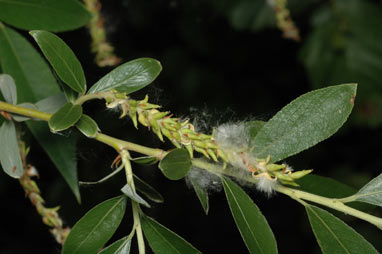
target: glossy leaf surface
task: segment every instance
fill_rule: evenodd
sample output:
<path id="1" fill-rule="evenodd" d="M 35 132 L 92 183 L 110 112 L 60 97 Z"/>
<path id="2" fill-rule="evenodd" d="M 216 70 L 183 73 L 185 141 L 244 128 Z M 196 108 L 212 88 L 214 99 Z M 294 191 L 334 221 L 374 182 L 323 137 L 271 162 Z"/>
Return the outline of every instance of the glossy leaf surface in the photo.
<path id="1" fill-rule="evenodd" d="M 94 138 L 97 134 L 99 130 L 97 123 L 90 117 L 88 115 L 82 114 L 81 118 L 80 118 L 76 124 L 76 126 L 81 132 L 83 134 L 87 137 L 92 138 Z"/>
<path id="2" fill-rule="evenodd" d="M 59 93 L 60 91 L 56 81 L 48 65 L 30 43 L 18 33 L 0 23 L 0 62 L 3 72 L 8 74 L 14 77 L 17 87 L 18 102 L 35 102 Z M 75 145 L 75 138 L 71 136 L 67 138 L 57 135 L 53 135 L 49 133 L 49 129 L 46 123 L 28 121 L 27 126 L 63 176 L 79 202 L 80 196 L 77 180 L 77 173 L 75 156 L 76 152 Z"/>
<path id="3" fill-rule="evenodd" d="M 121 65 L 113 70 L 102 78 L 90 88 L 88 92 L 89 94 L 97 92 L 110 91 L 108 90 L 114 89 L 120 92 L 132 93 L 141 89 L 150 84 L 159 74 L 162 69 L 161 64 L 157 60 L 150 58 L 140 58 Z"/>
<path id="4" fill-rule="evenodd" d="M 74 104 L 70 102 L 65 103 L 57 112 L 53 114 L 48 123 L 50 128 L 52 132 L 56 132 L 61 131 L 67 129 L 76 124 L 77 121 L 81 118 L 82 114 L 82 108 L 80 105 Z"/>
<path id="5" fill-rule="evenodd" d="M 245 192 L 236 184 L 231 180 L 223 176 L 222 180 L 227 200 L 236 224 L 245 243 L 250 253 L 254 253 L 258 254 L 265 253 L 277 253 L 277 247 L 275 238 L 265 218 L 257 206 Z"/>
<path id="6" fill-rule="evenodd" d="M 347 225 L 342 221 L 323 209 L 313 206 L 307 205 L 306 210 L 314 233 L 323 253 L 326 254 L 338 253 L 357 254 L 361 253 L 368 254 L 376 254 L 379 252 L 374 247 L 352 228 Z"/>
<path id="7" fill-rule="evenodd" d="M 382 207 L 382 174 L 380 174 L 380 175 L 372 180 L 359 190 L 354 196 L 356 201 L 359 201 L 375 205 Z"/>
<path id="8" fill-rule="evenodd" d="M 126 196 L 135 201 L 138 203 L 150 208 L 150 205 L 134 191 L 129 184 L 126 184 L 121 190 Z"/>
<path id="9" fill-rule="evenodd" d="M 259 158 L 266 158 L 269 154 L 271 157 L 271 162 L 276 162 L 298 153 L 320 142 L 334 134 L 343 124 L 347 119 L 353 107 L 357 84 L 346 84 L 328 87 L 313 91 L 300 96 L 282 109 L 264 125 L 252 141 L 255 148 L 254 154 Z"/>
<path id="10" fill-rule="evenodd" d="M 19 152 L 18 140 L 16 134 L 15 124 L 11 121 L 4 121 L 0 129 L 0 162 L 3 169 L 5 173 L 14 178 L 20 178 L 24 172 L 22 163 L 21 158 Z"/>
<path id="11" fill-rule="evenodd" d="M 137 192 L 139 192 L 146 196 L 149 199 L 154 202 L 158 203 L 162 203 L 164 202 L 164 198 L 163 197 L 160 193 L 147 183 L 145 182 L 135 175 L 134 176 L 134 181 Z"/>
<path id="12" fill-rule="evenodd" d="M 159 164 L 159 167 L 164 175 L 171 180 L 178 180 L 183 178 L 186 176 L 192 165 L 191 159 L 188 152 L 184 149 L 178 148 L 179 149 L 175 149 L 170 152 L 163 158 Z"/>
<path id="13" fill-rule="evenodd" d="M 120 196 L 105 201 L 97 205 L 84 215 L 74 226 L 64 244 L 62 254 L 94 254 L 109 240 L 116 230 L 121 222 L 126 209 L 127 200 L 124 196 Z"/>
<path id="14" fill-rule="evenodd" d="M 85 93 L 86 89 L 86 82 L 84 73 L 81 65 L 79 61 L 73 52 L 65 42 L 57 36 L 52 33 L 46 31 L 36 30 L 29 32 L 33 37 L 39 46 L 43 53 L 54 69 L 62 81 L 74 90 L 81 93 Z"/>
<path id="15" fill-rule="evenodd" d="M 29 0 L 25 1 L 17 0 L 0 0 L 0 20 L 18 28 L 27 30 L 40 29 L 52 31 L 56 32 L 76 29 L 87 24 L 90 20 L 91 16 L 84 6 L 79 1 L 73 0 L 51 0 L 47 1 L 43 0 Z"/>
<path id="16" fill-rule="evenodd" d="M 11 104 L 17 104 L 17 94 L 16 87 L 15 83 L 13 79 L 10 75 L 6 74 L 0 74 L 0 91 L 2 94 L 5 101 Z"/>
<path id="17" fill-rule="evenodd" d="M 141 220 L 144 234 L 148 242 L 154 253 L 161 254 L 191 254 L 202 253 L 196 249 L 189 243 L 181 237 L 175 233 L 168 229 L 151 218 L 146 216 L 142 216 Z"/>
<path id="18" fill-rule="evenodd" d="M 131 243 L 131 239 L 127 236 L 123 238 L 116 241 L 101 251 L 99 254 L 129 254 L 130 252 Z"/>
<path id="19" fill-rule="evenodd" d="M 28 41 L 18 33 L 0 23 L 0 63 L 3 72 L 12 76 L 15 81 L 17 89 L 18 101 L 19 103 L 26 102 L 32 103 L 60 92 L 58 85 L 48 65 L 40 55 Z"/>

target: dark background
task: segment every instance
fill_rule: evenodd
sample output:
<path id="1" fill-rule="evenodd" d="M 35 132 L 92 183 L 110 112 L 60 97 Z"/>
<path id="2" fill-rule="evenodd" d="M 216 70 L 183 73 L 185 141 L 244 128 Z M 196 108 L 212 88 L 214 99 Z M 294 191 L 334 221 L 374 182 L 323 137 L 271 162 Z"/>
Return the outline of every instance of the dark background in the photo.
<path id="1" fill-rule="evenodd" d="M 164 67 L 162 73 L 152 85 L 134 94 L 134 99 L 142 99 L 147 92 L 151 101 L 163 105 L 163 110 L 169 110 L 177 116 L 196 118 L 199 123 L 206 124 L 211 129 L 221 123 L 248 120 L 267 120 L 291 100 L 312 89 L 312 83 L 301 58 L 300 51 L 311 31 L 310 16 L 327 1 L 314 1 L 302 11 L 297 8 L 296 22 L 301 34 L 301 43 L 283 39 L 280 31 L 273 27 L 258 29 L 237 29 L 220 6 L 211 1 L 158 1 L 103 1 L 103 11 L 108 37 L 115 48 L 116 54 L 127 61 L 140 57 L 152 57 L 158 59 Z M 146 213 L 183 237 L 204 253 L 248 253 L 234 222 L 223 192 L 217 192 L 210 195 L 210 214 L 205 215 L 194 192 L 186 186 L 184 181 L 170 181 L 164 178 L 156 166 L 134 166 L 135 173 L 154 186 L 165 197 L 165 204 L 152 204 L 152 209 L 143 208 Z M 380 151 L 381 126 L 355 122 L 351 120 L 332 138 L 287 160 L 295 169 L 314 168 L 316 174 L 331 177 L 358 188 L 381 173 L 382 159 Z M 29 201 L 24 199 L 24 193 L 19 184 L 0 173 L 0 197 L 3 201 L 0 228 L 2 236 L 1 253 L 59 253 L 60 249 Z M 32 146 L 30 161 L 40 172 L 38 183 L 48 206 L 61 206 L 60 213 L 65 223 L 71 226 L 92 207 L 98 203 L 119 194 L 119 190 L 124 184 L 123 174 L 102 185 L 81 189 L 83 203 L 79 205 L 62 178 L 35 141 L 30 140 Z M 268 199 L 253 189 L 246 189 L 265 216 L 274 232 L 280 253 L 320 253 L 302 206 L 279 193 Z M 152 147 L 170 148 L 169 144 L 163 144 L 142 125 L 137 132 L 128 119 L 118 120 L 118 112 L 107 111 L 102 102 L 90 102 L 84 110 L 96 119 L 103 133 Z M 97 142 L 79 137 L 78 148 L 79 179 L 85 181 L 97 180 L 110 172 L 110 165 L 117 154 L 111 149 Z M 89 50 L 90 38 L 87 29 L 83 29 L 60 34 L 78 56 L 84 68 L 89 85 L 94 83 L 112 69 L 97 67 Z M 381 231 L 363 221 L 337 214 L 373 244 L 378 250 L 382 250 Z M 125 236 L 130 232 L 132 218 L 129 206 L 121 226 L 110 242 Z M 329 78 L 323 86 L 334 84 Z M 370 1 L 380 8 L 380 1 Z M 342 83 L 359 81 L 343 79 Z M 134 241 L 132 253 L 137 253 Z"/>

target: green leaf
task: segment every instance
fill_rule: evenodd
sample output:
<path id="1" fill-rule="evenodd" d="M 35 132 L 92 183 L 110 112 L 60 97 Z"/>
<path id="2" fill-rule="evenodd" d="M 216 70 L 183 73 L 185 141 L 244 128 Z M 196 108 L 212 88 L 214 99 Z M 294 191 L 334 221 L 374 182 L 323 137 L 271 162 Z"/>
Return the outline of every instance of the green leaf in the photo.
<path id="1" fill-rule="evenodd" d="M 125 237 L 116 241 L 98 253 L 100 254 L 129 254 L 130 252 L 131 242 L 131 238 L 128 236 Z"/>
<path id="2" fill-rule="evenodd" d="M 121 190 L 126 196 L 140 204 L 141 204 L 149 208 L 150 208 L 150 205 L 134 191 L 129 184 L 126 184 Z"/>
<path id="3" fill-rule="evenodd" d="M 201 185 L 197 178 L 196 180 L 194 177 L 188 177 L 195 191 L 205 213 L 208 215 L 209 209 L 209 198 L 207 190 L 201 186 Z"/>
<path id="4" fill-rule="evenodd" d="M 5 26 L 0 21 L 0 62 L 3 72 L 9 74 L 14 78 L 17 85 L 18 102 L 35 102 L 56 94 L 60 92 L 58 85 L 48 65 L 30 43 L 23 37 L 13 30 Z M 73 136 L 66 138 L 59 135 L 51 135 L 46 123 L 28 121 L 27 126 L 63 176 L 79 202 L 80 200 L 80 195 L 77 181 L 75 139 Z"/>
<path id="5" fill-rule="evenodd" d="M 78 253 L 83 254 L 94 254 L 110 239 L 120 224 L 125 212 L 127 202 L 125 196 L 120 196 L 105 201 L 99 204 L 86 213 L 74 226 L 64 244 L 62 254 L 74 254 Z"/>
<path id="6" fill-rule="evenodd" d="M 18 102 L 28 102 L 32 103 L 60 92 L 58 85 L 48 65 L 30 43 L 23 37 L 15 31 L 5 26 L 0 21 L 0 61 L 1 67 L 4 73 L 8 74 L 14 78 L 17 88 Z"/>
<path id="7" fill-rule="evenodd" d="M 355 201 L 359 201 L 375 205 L 382 207 L 382 174 L 380 174 L 380 175 L 372 180 L 363 187 L 354 195 Z"/>
<path id="8" fill-rule="evenodd" d="M 159 164 L 159 167 L 164 175 L 171 180 L 178 180 L 183 178 L 186 176 L 192 165 L 191 159 L 189 154 L 186 149 L 177 148 L 179 149 L 175 149 L 170 152 L 163 158 Z"/>
<path id="9" fill-rule="evenodd" d="M 132 158 L 131 161 L 132 161 L 139 164 L 148 165 L 152 165 L 157 163 L 158 162 L 158 158 L 153 156 L 144 156 L 142 157 Z"/>
<path id="10" fill-rule="evenodd" d="M 68 103 L 64 104 L 57 112 L 53 114 L 48 123 L 51 130 L 53 133 L 67 129 L 76 124 L 77 121 L 81 118 L 82 114 L 82 109 L 81 105 L 70 103 L 72 102 L 66 102 Z"/>
<path id="11" fill-rule="evenodd" d="M 342 221 L 323 209 L 313 206 L 307 204 L 306 209 L 312 229 L 323 253 L 326 254 L 338 253 L 357 254 L 362 253 L 366 254 L 379 253 L 376 249 L 359 234 L 353 229 L 347 225 Z"/>
<path id="12" fill-rule="evenodd" d="M 60 93 L 55 95 L 47 97 L 39 101 L 35 104 L 40 111 L 53 114 L 59 110 L 66 102 L 66 101 L 65 97 L 63 93 Z"/>
<path id="13" fill-rule="evenodd" d="M 164 199 L 162 195 L 151 186 L 145 182 L 135 175 L 134 176 L 134 181 L 137 192 L 139 192 L 146 196 L 149 199 L 154 202 L 159 203 L 163 203 L 164 201 Z"/>
<path id="14" fill-rule="evenodd" d="M 44 31 L 35 30 L 30 32 L 33 37 L 41 49 L 43 53 L 54 69 L 62 81 L 74 90 L 81 93 L 85 93 L 86 89 L 86 82 L 84 72 L 81 65 L 79 61 L 73 52 L 65 42 L 57 36 L 50 32 Z"/>
<path id="15" fill-rule="evenodd" d="M 85 25 L 90 21 L 91 15 L 79 1 L 73 0 L 51 0 L 47 1 L 43 0 L 30 0 L 26 1 L 16 0 L 0 0 L 0 20 L 18 28 L 27 30 L 40 29 L 58 32 L 76 29 Z"/>
<path id="16" fill-rule="evenodd" d="M 150 84 L 159 74 L 162 69 L 161 64 L 157 60 L 150 58 L 140 58 L 135 60 L 128 62 L 116 68 L 102 78 L 90 88 L 88 92 L 89 94 L 99 92 L 108 91 L 114 89 L 120 92 L 132 93 L 141 89 Z"/>
<path id="17" fill-rule="evenodd" d="M 14 178 L 20 178 L 24 172 L 21 159 L 19 152 L 18 141 L 16 134 L 15 124 L 11 121 L 5 121 L 2 125 L 0 129 L 0 159 L 1 165 L 5 173 Z"/>
<path id="18" fill-rule="evenodd" d="M 250 253 L 277 253 L 277 245 L 273 234 L 265 218 L 257 206 L 245 192 L 236 184 L 231 180 L 223 176 L 222 180 L 227 200 L 236 224 L 245 243 Z"/>
<path id="19" fill-rule="evenodd" d="M 299 185 L 298 189 L 314 194 L 330 198 L 343 198 L 352 195 L 356 193 L 356 189 L 340 182 L 331 178 L 321 176 L 312 174 L 309 174 L 295 181 Z"/>
<path id="20" fill-rule="evenodd" d="M 295 181 L 300 187 L 296 188 L 313 194 L 330 198 L 345 198 L 350 196 L 357 192 L 357 190 L 350 186 L 331 178 L 321 176 L 312 174 L 309 174 Z M 357 202 L 354 202 L 346 204 L 351 207 L 359 210 L 366 211 L 370 210 L 374 208 L 374 206 L 363 203 Z"/>
<path id="21" fill-rule="evenodd" d="M 357 84 L 345 84 L 343 85 L 331 86 L 307 93 L 299 97 L 286 106 L 267 122 L 252 141 L 255 147 L 254 152 L 258 158 L 266 158 L 269 154 L 271 157 L 271 163 L 276 162 L 298 153 L 320 142 L 334 134 L 343 124 L 347 119 L 353 107 Z"/>
<path id="22" fill-rule="evenodd" d="M 202 253 L 193 247 L 193 246 L 178 235 L 157 222 L 153 219 L 147 216 L 142 216 L 141 219 L 142 227 L 146 238 L 149 244 L 153 251 L 157 254 L 183 254 Z"/>
<path id="23" fill-rule="evenodd" d="M 69 186 L 76 198 L 79 203 L 81 202 L 80 192 L 79 190 L 77 172 L 76 151 L 76 138 L 72 135 L 68 137 L 58 135 L 51 133 L 46 123 L 44 122 L 28 121 L 27 125 L 29 129 L 32 133 L 38 139 L 39 143 L 43 148 L 57 168 L 60 173 L 63 177 Z"/>
<path id="24" fill-rule="evenodd" d="M 10 75 L 6 74 L 0 74 L 0 91 L 2 94 L 6 102 L 7 102 L 11 104 L 16 104 L 17 102 L 17 94 L 16 87 L 15 83 L 13 79 Z"/>
<path id="25" fill-rule="evenodd" d="M 95 138 L 99 130 L 97 123 L 90 117 L 87 115 L 83 114 L 76 124 L 76 127 L 87 137 L 91 138 Z"/>
<path id="26" fill-rule="evenodd" d="M 263 127 L 266 123 L 267 122 L 261 121 L 250 121 L 245 123 L 251 138 L 252 139 L 254 139 L 257 134 Z"/>

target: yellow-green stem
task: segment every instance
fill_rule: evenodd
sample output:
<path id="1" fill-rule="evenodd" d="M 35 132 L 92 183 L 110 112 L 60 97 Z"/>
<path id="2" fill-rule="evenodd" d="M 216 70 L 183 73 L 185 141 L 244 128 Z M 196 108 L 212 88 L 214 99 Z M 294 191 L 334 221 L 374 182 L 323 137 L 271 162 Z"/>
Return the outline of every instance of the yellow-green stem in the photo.
<path id="1" fill-rule="evenodd" d="M 382 218 L 377 217 L 352 208 L 344 204 L 341 200 L 328 198 L 309 193 L 281 185 L 277 185 L 274 190 L 284 194 L 296 200 L 299 199 L 309 201 L 326 206 L 353 216 L 366 221 L 382 229 Z M 145 155 L 157 157 L 158 159 L 162 159 L 167 152 L 160 149 L 149 148 L 136 144 L 111 137 L 102 133 L 98 133 L 95 139 L 112 147 L 119 152 L 123 151 L 124 149 L 137 152 Z M 192 162 L 194 166 L 201 168 L 216 174 L 222 174 L 232 176 L 249 182 L 256 183 L 256 179 L 250 176 L 247 177 L 241 174 L 235 174 L 226 169 L 222 166 L 217 164 L 213 164 L 201 159 L 193 159 Z M 5 111 L 48 121 L 51 115 L 35 110 L 9 104 L 4 102 L 0 102 L 0 111 Z M 128 162 L 130 164 L 129 159 Z"/>
<path id="2" fill-rule="evenodd" d="M 137 236 L 137 240 L 138 244 L 139 254 L 144 254 L 145 252 L 145 245 L 143 235 L 140 218 L 140 213 L 139 215 L 140 208 L 139 204 L 135 201 L 131 199 L 135 231 Z M 128 183 L 134 192 L 135 192 L 135 187 L 132 169 L 131 165 L 129 152 L 126 150 L 121 150 L 121 156 L 123 165 L 124 163 L 127 181 L 127 185 Z"/>
<path id="3" fill-rule="evenodd" d="M 81 96 L 75 101 L 75 104 L 81 105 L 85 102 L 90 100 L 99 99 L 103 99 L 110 93 L 106 92 L 101 92 L 97 93 L 94 93 Z"/>
<path id="4" fill-rule="evenodd" d="M 52 114 L 42 112 L 37 110 L 26 108 L 24 107 L 11 104 L 1 101 L 0 102 L 0 111 L 4 111 L 33 118 L 42 120 L 46 121 L 50 121 L 49 120 L 52 115 Z"/>

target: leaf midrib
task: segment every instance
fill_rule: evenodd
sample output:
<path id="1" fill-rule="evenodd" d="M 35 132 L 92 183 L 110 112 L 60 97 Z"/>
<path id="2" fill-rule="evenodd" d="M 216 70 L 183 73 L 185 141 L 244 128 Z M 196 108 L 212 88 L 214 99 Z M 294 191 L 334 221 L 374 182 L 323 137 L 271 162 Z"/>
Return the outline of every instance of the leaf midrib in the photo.
<path id="1" fill-rule="evenodd" d="M 337 241 L 342 248 L 346 251 L 346 253 L 350 254 L 349 250 L 346 248 L 342 242 L 338 237 L 325 222 L 316 212 L 312 207 L 308 206 L 307 208 L 311 210 L 311 211 L 319 220 L 325 227 L 329 232 L 330 233 L 332 234 L 335 240 L 337 240 Z"/>
<path id="2" fill-rule="evenodd" d="M 16 54 L 16 49 L 15 49 L 13 44 L 9 37 L 9 36 L 6 30 L 6 26 L 5 25 L 1 25 L 3 26 L 0 26 L 0 30 L 2 30 L 4 34 L 4 36 L 9 44 L 10 47 L 18 65 L 19 65 L 19 68 L 21 71 L 23 78 L 28 85 L 30 85 L 30 82 L 25 74 L 24 66 L 21 63 L 21 59 L 20 59 L 18 54 Z M 28 89 L 30 93 L 31 93 L 34 99 L 35 100 L 36 100 L 36 96 L 33 90 L 34 89 L 29 89 L 29 86 Z"/>
<path id="3" fill-rule="evenodd" d="M 105 219 L 114 209 L 117 205 L 124 200 L 124 198 L 120 198 L 109 210 L 101 219 L 89 233 L 86 237 L 77 248 L 72 252 L 75 253 L 76 253 L 87 240 L 99 226 Z"/>
<path id="4" fill-rule="evenodd" d="M 166 244 L 177 253 L 181 254 L 182 253 L 178 251 L 175 246 L 174 246 L 154 227 L 150 219 L 148 218 L 146 218 L 146 220 L 148 223 L 148 224 L 153 231 L 162 239 L 163 239 Z"/>
<path id="5" fill-rule="evenodd" d="M 289 135 L 290 132 L 285 132 L 281 137 L 277 139 L 272 141 L 269 145 L 265 146 L 259 153 L 259 154 L 263 154 L 265 151 L 269 149 L 269 147 L 274 146 L 274 145 L 279 143 L 283 141 L 285 137 Z M 288 130 L 295 129 L 298 124 L 298 120 L 303 116 L 299 116 L 296 120 L 294 124 L 292 125 L 293 127 Z M 329 93 L 325 94 L 325 96 L 327 96 L 331 95 L 330 91 Z M 332 93 L 333 93 L 337 90 L 334 91 L 333 89 Z M 297 111 L 297 110 L 298 109 L 294 110 Z"/>
<path id="6" fill-rule="evenodd" d="M 64 64 L 65 66 L 69 71 L 71 75 L 72 76 L 73 76 L 75 82 L 80 91 L 76 91 L 79 92 L 84 93 L 84 90 L 80 82 L 77 78 L 77 77 L 67 63 L 65 59 L 60 56 L 62 55 L 60 55 L 49 41 L 45 41 L 45 42 L 58 57 Z M 67 81 L 64 82 L 67 83 Z M 69 83 L 68 85 L 70 86 Z"/>
<path id="7" fill-rule="evenodd" d="M 264 252 L 255 235 L 246 219 L 242 210 L 239 205 L 236 206 L 239 208 L 239 209 L 242 216 L 243 217 L 246 224 L 248 228 L 251 233 L 252 236 L 255 241 L 255 242 L 259 249 L 260 249 L 261 253 L 265 253 Z M 228 184 L 227 184 L 226 180 L 223 180 L 225 185 L 230 192 L 236 204 L 238 204 L 238 203 L 237 200 L 233 194 L 232 190 Z M 243 239 L 248 247 L 249 247 L 246 240 L 243 237 Z M 240 228 L 241 227 L 238 227 L 241 234 L 243 236 L 242 232 Z"/>

